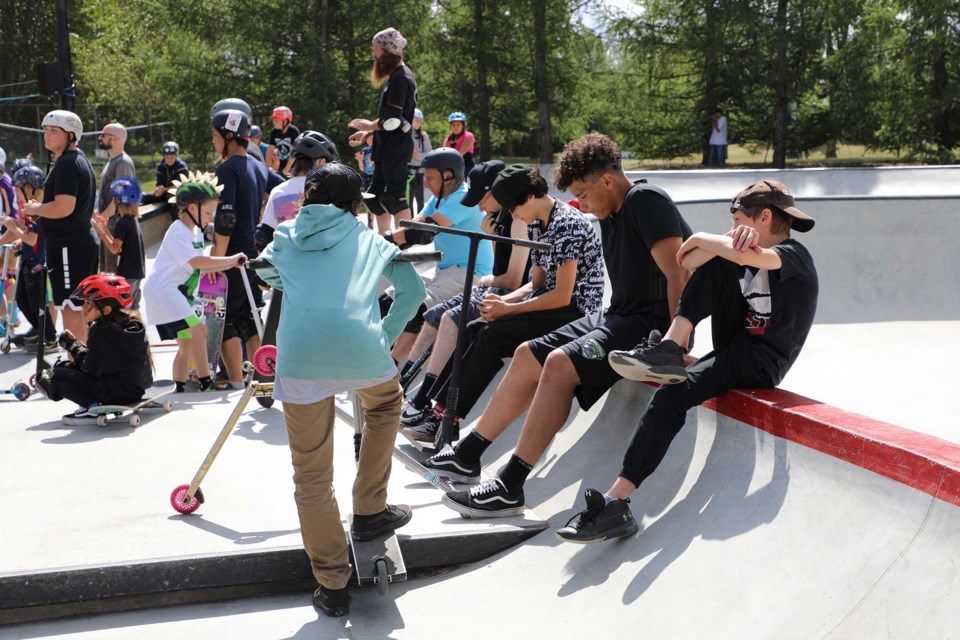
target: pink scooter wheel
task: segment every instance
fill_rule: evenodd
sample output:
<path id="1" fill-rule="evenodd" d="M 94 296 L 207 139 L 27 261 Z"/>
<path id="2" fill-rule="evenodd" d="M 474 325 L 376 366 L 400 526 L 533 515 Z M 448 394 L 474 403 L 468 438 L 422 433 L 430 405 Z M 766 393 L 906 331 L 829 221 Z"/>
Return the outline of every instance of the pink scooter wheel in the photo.
<path id="1" fill-rule="evenodd" d="M 174 510 L 182 514 L 191 514 L 199 508 L 201 501 L 196 494 L 187 504 L 183 501 L 189 489 L 190 484 L 184 484 L 175 488 L 170 497 L 170 502 Z"/>
<path id="2" fill-rule="evenodd" d="M 266 376 L 271 376 L 275 375 L 275 370 L 277 354 L 277 347 L 274 345 L 264 345 L 255 352 L 253 363 L 256 371 L 260 374 Z"/>

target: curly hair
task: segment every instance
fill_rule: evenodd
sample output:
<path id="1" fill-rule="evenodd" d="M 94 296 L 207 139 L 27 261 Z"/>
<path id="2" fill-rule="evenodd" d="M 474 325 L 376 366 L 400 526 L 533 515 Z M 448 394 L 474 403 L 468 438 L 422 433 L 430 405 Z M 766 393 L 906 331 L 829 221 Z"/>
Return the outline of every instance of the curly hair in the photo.
<path id="1" fill-rule="evenodd" d="M 565 146 L 553 173 L 554 181 L 558 189 L 567 190 L 572 182 L 584 179 L 604 172 L 621 170 L 621 150 L 618 144 L 604 134 L 592 133 L 572 141 Z"/>

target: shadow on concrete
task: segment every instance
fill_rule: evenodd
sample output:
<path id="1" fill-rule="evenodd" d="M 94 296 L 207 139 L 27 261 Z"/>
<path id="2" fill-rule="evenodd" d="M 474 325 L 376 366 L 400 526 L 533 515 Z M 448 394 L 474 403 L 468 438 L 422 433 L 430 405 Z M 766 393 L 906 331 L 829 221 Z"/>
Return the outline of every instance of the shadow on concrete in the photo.
<path id="1" fill-rule="evenodd" d="M 300 532 L 299 528 L 286 530 L 241 532 L 206 519 L 200 514 L 194 515 L 177 515 L 169 516 L 167 520 L 183 522 L 196 528 L 229 540 L 238 545 L 258 544 L 271 539 Z"/>

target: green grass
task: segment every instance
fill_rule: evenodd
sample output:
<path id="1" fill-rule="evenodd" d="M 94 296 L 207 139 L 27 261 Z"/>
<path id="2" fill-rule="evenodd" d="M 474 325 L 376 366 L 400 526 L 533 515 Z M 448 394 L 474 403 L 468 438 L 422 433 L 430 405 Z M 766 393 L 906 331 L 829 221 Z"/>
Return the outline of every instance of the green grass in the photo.
<path id="1" fill-rule="evenodd" d="M 886 152 L 869 149 L 861 145 L 842 145 L 837 148 L 836 158 L 827 158 L 824 149 L 818 149 L 802 157 L 792 157 L 787 159 L 787 167 L 794 168 L 832 166 L 869 166 L 907 164 L 891 152 Z M 727 168 L 771 168 L 773 153 L 772 149 L 761 149 L 755 152 L 738 145 L 731 145 L 728 149 Z M 699 153 L 685 157 L 669 159 L 632 159 L 624 161 L 624 168 L 628 170 L 647 169 L 695 169 L 704 168 Z"/>

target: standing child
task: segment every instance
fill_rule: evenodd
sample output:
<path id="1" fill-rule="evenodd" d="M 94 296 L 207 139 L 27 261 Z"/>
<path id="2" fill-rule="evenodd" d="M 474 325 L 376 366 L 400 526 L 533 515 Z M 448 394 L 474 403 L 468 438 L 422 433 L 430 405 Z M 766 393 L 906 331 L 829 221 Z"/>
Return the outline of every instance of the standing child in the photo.
<path id="1" fill-rule="evenodd" d="M 282 402 L 294 470 L 295 495 L 304 545 L 319 585 L 312 601 L 329 616 L 345 616 L 350 608 L 347 587 L 352 575 L 347 542 L 333 488 L 333 433 L 336 393 L 354 389 L 362 404 L 365 418 L 357 474 L 353 489 L 353 538 L 368 541 L 406 524 L 412 516 L 409 506 L 386 504 L 387 488 L 402 399 L 397 368 L 388 349 L 425 296 L 425 288 L 412 264 L 394 262 L 400 250 L 356 220 L 362 193 L 359 173 L 337 162 L 317 166 L 307 175 L 302 208 L 294 219 L 280 224 L 262 256 L 276 267 L 260 272 L 265 280 L 285 294 L 277 336 L 278 348 L 274 397 Z M 395 302 L 382 320 L 377 297 L 379 278 L 385 277 L 395 286 Z"/>
<path id="2" fill-rule="evenodd" d="M 221 257 L 204 256 L 202 230 L 212 220 L 218 201 L 220 188 L 216 178 L 208 173 L 190 173 L 184 182 L 175 182 L 177 188 L 172 200 L 179 209 L 179 217 L 167 231 L 157 255 L 152 272 L 146 280 L 143 287 L 147 313 L 151 324 L 155 324 L 161 339 L 176 339 L 179 349 L 173 364 L 173 377 L 179 393 L 184 391 L 189 360 L 195 362 L 201 391 L 210 388 L 212 383 L 206 347 L 206 328 L 193 309 L 193 300 L 202 272 L 217 272 L 241 265 L 246 258 L 242 253 Z"/>
<path id="3" fill-rule="evenodd" d="M 113 233 L 109 230 L 107 220 L 98 214 L 93 215 L 92 224 L 101 239 L 102 244 L 112 255 L 120 254 L 116 274 L 125 278 L 131 287 L 133 298 L 130 308 L 134 311 L 138 311 L 141 295 L 140 288 L 141 282 L 145 275 L 145 254 L 139 219 L 139 205 L 141 197 L 141 190 L 138 182 L 132 178 L 118 178 L 111 184 L 110 192 L 115 202 L 115 207 L 118 218 Z"/>
<path id="4" fill-rule="evenodd" d="M 80 305 L 84 320 L 88 326 L 88 339 L 86 344 L 78 340 L 67 330 L 60 340 L 71 356 L 72 361 L 58 361 L 53 368 L 43 371 L 38 378 L 37 386 L 53 401 L 67 399 L 81 405 L 76 411 L 63 416 L 63 423 L 70 425 L 95 424 L 98 417 L 88 410 L 101 404 L 116 405 L 130 405 L 140 402 L 146 389 L 152 385 L 152 364 L 145 326 L 136 313 L 127 310 L 133 298 L 129 284 L 121 277 L 111 274 L 95 274 L 84 279 L 70 296 L 74 303 Z"/>

